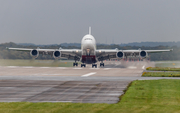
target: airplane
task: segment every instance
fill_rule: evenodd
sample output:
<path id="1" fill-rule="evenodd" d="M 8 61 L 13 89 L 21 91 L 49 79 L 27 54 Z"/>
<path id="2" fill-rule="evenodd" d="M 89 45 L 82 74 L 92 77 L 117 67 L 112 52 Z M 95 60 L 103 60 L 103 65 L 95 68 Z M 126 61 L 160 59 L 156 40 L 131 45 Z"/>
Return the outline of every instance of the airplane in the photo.
<path id="1" fill-rule="evenodd" d="M 148 57 L 148 53 L 149 53 L 168 52 L 173 50 L 174 49 L 158 50 L 140 50 L 142 49 L 134 50 L 120 50 L 116 48 L 117 49 L 96 49 L 96 42 L 95 38 L 91 35 L 91 27 L 89 27 L 89 34 L 86 35 L 82 38 L 81 43 L 81 49 L 61 49 L 63 48 L 55 49 L 44 49 L 36 48 L 38 49 L 20 48 L 11 48 L 7 47 L 8 50 L 13 50 L 30 52 L 30 55 L 34 58 L 36 58 L 40 55 L 38 54 L 48 55 L 52 55 L 55 59 L 64 58 L 75 60 L 75 61 L 73 64 L 73 66 L 78 66 L 77 60 L 78 61 L 82 62 L 81 67 L 86 67 L 86 64 L 92 64 L 92 69 L 93 67 L 97 68 L 97 62 L 102 62 L 100 63 L 100 67 L 103 66 L 104 68 L 104 64 L 103 61 L 106 60 L 114 58 L 123 59 L 129 57 L 139 57 L 142 59 L 144 59 Z"/>

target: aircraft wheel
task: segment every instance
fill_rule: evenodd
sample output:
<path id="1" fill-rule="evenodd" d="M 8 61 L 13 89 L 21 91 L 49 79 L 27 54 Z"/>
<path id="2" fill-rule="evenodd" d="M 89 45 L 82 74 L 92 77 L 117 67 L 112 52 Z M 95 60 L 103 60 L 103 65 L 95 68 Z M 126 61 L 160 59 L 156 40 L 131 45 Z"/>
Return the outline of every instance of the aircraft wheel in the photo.
<path id="1" fill-rule="evenodd" d="M 73 66 L 78 66 L 78 63 L 74 62 L 76 63 L 73 63 Z"/>
<path id="2" fill-rule="evenodd" d="M 92 69 L 93 67 L 97 68 L 97 64 L 92 64 Z"/>
<path id="3" fill-rule="evenodd" d="M 95 64 L 95 68 L 97 68 L 97 64 Z"/>
<path id="4" fill-rule="evenodd" d="M 86 67 L 86 65 L 85 64 L 81 64 L 81 67 Z"/>
<path id="5" fill-rule="evenodd" d="M 100 63 L 100 67 L 103 66 L 104 68 L 104 63 Z"/>

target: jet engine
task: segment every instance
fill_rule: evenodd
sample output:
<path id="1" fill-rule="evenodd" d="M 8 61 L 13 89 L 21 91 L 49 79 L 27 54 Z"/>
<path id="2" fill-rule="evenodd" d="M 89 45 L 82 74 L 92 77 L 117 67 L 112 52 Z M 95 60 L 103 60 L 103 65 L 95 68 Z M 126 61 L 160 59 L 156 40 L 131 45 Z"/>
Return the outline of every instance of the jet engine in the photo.
<path id="1" fill-rule="evenodd" d="M 147 57 L 148 55 L 148 53 L 147 52 L 143 50 L 144 51 L 141 51 L 139 56 L 143 59 Z"/>
<path id="2" fill-rule="evenodd" d="M 118 58 L 122 58 L 120 59 L 124 58 L 124 53 L 121 51 L 120 51 L 116 53 L 116 57 Z"/>
<path id="3" fill-rule="evenodd" d="M 35 50 L 31 50 L 30 54 L 33 58 L 37 58 L 39 55 L 39 54 L 38 50 L 34 49 Z"/>
<path id="4" fill-rule="evenodd" d="M 61 52 L 59 51 L 55 51 L 53 52 L 53 56 L 56 60 L 57 59 L 61 56 Z"/>

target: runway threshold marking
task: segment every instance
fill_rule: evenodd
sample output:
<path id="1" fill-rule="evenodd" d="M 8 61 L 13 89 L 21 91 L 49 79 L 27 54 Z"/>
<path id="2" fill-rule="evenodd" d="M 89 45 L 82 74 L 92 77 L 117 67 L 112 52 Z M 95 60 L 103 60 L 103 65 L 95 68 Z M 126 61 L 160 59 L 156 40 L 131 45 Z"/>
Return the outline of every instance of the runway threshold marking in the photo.
<path id="1" fill-rule="evenodd" d="M 92 72 L 81 76 L 82 77 L 86 77 L 90 76 L 94 74 L 96 74 L 96 72 Z"/>

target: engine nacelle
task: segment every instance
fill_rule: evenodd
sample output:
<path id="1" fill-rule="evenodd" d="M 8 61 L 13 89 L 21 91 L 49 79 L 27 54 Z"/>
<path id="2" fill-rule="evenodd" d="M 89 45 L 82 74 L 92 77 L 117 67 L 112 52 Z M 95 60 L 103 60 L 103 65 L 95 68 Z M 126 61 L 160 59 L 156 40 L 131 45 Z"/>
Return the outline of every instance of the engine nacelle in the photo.
<path id="1" fill-rule="evenodd" d="M 56 59 L 60 58 L 61 56 L 61 52 L 59 51 L 54 51 L 53 53 L 53 57 Z"/>
<path id="2" fill-rule="evenodd" d="M 34 49 L 35 50 L 31 50 L 30 54 L 33 58 L 37 58 L 39 55 L 39 54 L 38 50 Z"/>
<path id="3" fill-rule="evenodd" d="M 121 51 L 120 51 L 116 53 L 116 57 L 118 58 L 122 58 L 120 59 L 124 58 L 124 53 Z"/>
<path id="4" fill-rule="evenodd" d="M 147 57 L 148 57 L 148 53 L 147 52 L 143 50 L 143 51 L 140 52 L 139 56 L 143 59 Z"/>

